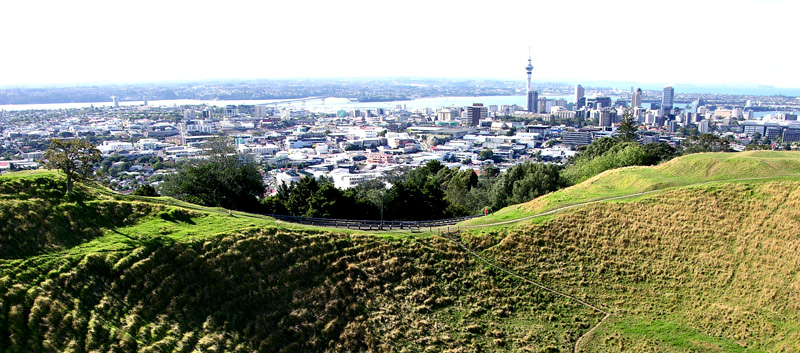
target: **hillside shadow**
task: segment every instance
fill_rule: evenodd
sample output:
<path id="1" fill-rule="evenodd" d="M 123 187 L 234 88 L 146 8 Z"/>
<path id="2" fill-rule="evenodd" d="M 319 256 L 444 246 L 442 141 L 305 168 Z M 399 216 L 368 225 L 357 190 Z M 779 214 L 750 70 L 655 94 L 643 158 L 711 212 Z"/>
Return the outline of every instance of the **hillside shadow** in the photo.
<path id="1" fill-rule="evenodd" d="M 45 200 L 27 200 L 2 204 L 3 209 L 0 213 L 0 259 L 20 258 L 70 248 L 85 242 L 102 236 L 107 229 L 113 229 L 130 225 L 152 212 L 152 205 L 136 205 L 131 203 L 105 200 L 94 200 L 90 197 L 78 197 L 69 201 L 59 198 L 53 201 Z M 175 219 L 185 219 L 183 215 Z"/>

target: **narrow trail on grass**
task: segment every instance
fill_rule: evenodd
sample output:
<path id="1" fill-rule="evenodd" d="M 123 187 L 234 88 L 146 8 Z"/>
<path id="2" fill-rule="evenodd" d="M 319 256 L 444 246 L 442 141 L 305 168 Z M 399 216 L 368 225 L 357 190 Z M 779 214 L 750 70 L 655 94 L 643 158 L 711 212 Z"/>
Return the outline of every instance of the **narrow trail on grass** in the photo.
<path id="1" fill-rule="evenodd" d="M 583 339 L 593 332 L 596 328 L 603 324 L 612 314 L 608 311 L 603 309 L 595 305 L 589 303 L 574 296 L 546 286 L 527 277 L 519 274 L 509 269 L 494 263 L 468 247 L 454 236 L 459 232 L 452 233 L 443 233 L 445 238 L 459 246 L 472 256 L 490 267 L 498 270 L 508 275 L 546 291 L 565 298 L 600 313 L 605 314 L 603 318 L 593 327 L 588 331 L 579 337 L 575 344 L 574 352 L 577 353 L 579 350 L 579 346 Z"/>
<path id="2" fill-rule="evenodd" d="M 578 339 L 575 344 L 574 351 L 574 353 L 578 353 L 579 351 L 581 342 L 592 333 L 608 319 L 611 315 L 611 313 L 606 313 L 606 314 L 600 322 L 588 331 L 578 338 Z"/>

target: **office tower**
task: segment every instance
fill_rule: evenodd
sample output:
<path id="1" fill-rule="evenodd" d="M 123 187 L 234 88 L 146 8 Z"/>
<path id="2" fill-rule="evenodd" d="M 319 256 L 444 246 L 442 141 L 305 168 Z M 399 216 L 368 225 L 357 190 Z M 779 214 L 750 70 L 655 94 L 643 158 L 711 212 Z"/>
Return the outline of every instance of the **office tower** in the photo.
<path id="1" fill-rule="evenodd" d="M 265 105 L 256 105 L 255 108 L 255 117 L 260 118 L 264 118 L 269 116 L 271 112 L 269 108 Z"/>
<path id="2" fill-rule="evenodd" d="M 585 92 L 584 88 L 580 85 L 575 86 L 575 103 L 576 101 L 575 109 L 577 110 L 581 108 L 583 106 L 578 103 L 581 101 L 581 98 L 584 98 Z M 584 103 L 585 105 L 585 100 Z"/>
<path id="3" fill-rule="evenodd" d="M 112 97 L 113 104 L 115 108 L 118 108 L 119 106 L 119 98 L 116 96 L 112 96 L 111 99 Z"/>
<path id="4" fill-rule="evenodd" d="M 238 116 L 238 107 L 234 105 L 227 105 L 225 109 L 225 117 L 233 117 Z"/>
<path id="5" fill-rule="evenodd" d="M 638 88 L 633 94 L 632 96 L 631 105 L 632 108 L 641 107 L 642 105 L 642 92 L 641 88 Z"/>
<path id="6" fill-rule="evenodd" d="M 662 100 L 661 104 L 661 108 L 666 112 L 667 112 L 671 111 L 673 107 L 674 95 L 674 88 L 671 86 L 666 86 L 663 90 Z"/>
<path id="7" fill-rule="evenodd" d="M 529 55 L 529 64 L 525 67 L 527 74 L 527 86 L 526 90 L 527 108 L 528 111 L 533 112 L 536 110 L 536 98 L 533 91 L 531 89 L 531 77 L 533 66 L 532 66 L 530 54 Z"/>
<path id="8" fill-rule="evenodd" d="M 549 113 L 549 108 L 548 106 L 550 102 L 545 98 L 544 98 L 540 100 L 537 100 L 537 107 L 536 111 L 539 113 Z"/>
<path id="9" fill-rule="evenodd" d="M 610 97 L 600 96 L 596 96 L 592 98 L 591 98 L 586 101 L 586 106 L 590 108 L 597 109 L 613 107 L 612 106 Z"/>
<path id="10" fill-rule="evenodd" d="M 698 123 L 698 131 L 701 133 L 709 133 L 710 131 L 710 127 L 709 120 L 705 119 Z"/>
<path id="11" fill-rule="evenodd" d="M 576 111 L 580 110 L 582 108 L 586 107 L 586 97 L 582 97 L 576 101 L 575 108 Z"/>
<path id="12" fill-rule="evenodd" d="M 481 119 L 484 119 L 488 117 L 488 108 L 484 107 L 482 103 L 473 103 L 473 106 L 466 107 L 465 111 L 466 115 L 465 123 L 468 125 L 477 126 L 479 125 Z"/>

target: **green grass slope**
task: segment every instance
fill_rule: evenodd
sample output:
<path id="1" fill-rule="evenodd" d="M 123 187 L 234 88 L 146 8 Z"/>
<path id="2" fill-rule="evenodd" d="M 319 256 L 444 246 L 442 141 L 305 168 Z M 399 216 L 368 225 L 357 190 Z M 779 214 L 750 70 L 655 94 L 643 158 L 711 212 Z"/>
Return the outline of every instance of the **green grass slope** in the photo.
<path id="1" fill-rule="evenodd" d="M 469 249 L 520 277 L 488 264 L 441 235 L 428 233 L 387 235 L 293 226 L 264 217 L 195 206 L 169 199 L 120 196 L 100 187 L 81 186 L 79 197 L 65 201 L 57 173 L 37 173 L 0 175 L 0 213 L 16 225 L 2 229 L 0 255 L 0 351 L 7 352 L 195 352 L 341 352 L 364 351 L 432 352 L 567 352 L 576 349 L 583 352 L 792 352 L 800 348 L 800 186 L 796 179 L 754 180 L 685 186 L 635 198 L 576 207 L 531 224 L 505 228 L 475 228 L 457 235 Z M 745 154 L 748 163 L 774 165 L 790 176 L 795 156 Z M 713 171 L 708 175 L 731 175 L 726 153 L 693 161 Z M 58 216 L 17 217 L 20 203 L 45 210 L 62 208 Z M 679 160 L 657 167 L 686 174 Z M 612 314 L 598 326 L 605 314 L 580 303 L 579 299 Z"/>
<path id="2" fill-rule="evenodd" d="M 47 351 L 70 352 L 113 351 L 323 352 L 448 350 L 457 351 L 569 349 L 582 331 L 597 323 L 601 317 L 582 306 L 490 269 L 444 238 L 421 234 L 383 236 L 291 226 L 262 217 L 194 206 L 168 199 L 119 196 L 99 187 L 80 186 L 74 200 L 63 199 L 62 179 L 52 172 L 3 175 L 0 179 L 0 212 L 14 225 L 4 229 L 0 245 L 4 255 L 0 260 L 0 351 L 14 352 Z M 22 207 L 32 208 L 43 215 L 19 217 Z"/>
<path id="3" fill-rule="evenodd" d="M 800 152 L 776 151 L 750 151 L 737 153 L 705 153 L 683 156 L 657 166 L 637 166 L 609 170 L 578 184 L 543 196 L 526 203 L 510 206 L 496 212 L 488 217 L 484 217 L 464 222 L 463 225 L 472 225 L 487 224 L 514 219 L 540 213 L 560 207 L 606 198 L 622 196 L 654 190 L 706 182 L 753 178 L 764 178 L 788 176 L 800 176 Z"/>
<path id="4" fill-rule="evenodd" d="M 607 308 L 613 315 L 590 336 L 582 349 L 587 352 L 673 352 L 696 351 L 747 352 L 791 352 L 800 350 L 800 200 L 800 180 L 779 180 L 763 182 L 720 183 L 679 188 L 625 202 L 596 203 L 568 210 L 544 222 L 509 229 L 473 230 L 462 235 L 463 240 L 495 262 L 548 285 Z"/>

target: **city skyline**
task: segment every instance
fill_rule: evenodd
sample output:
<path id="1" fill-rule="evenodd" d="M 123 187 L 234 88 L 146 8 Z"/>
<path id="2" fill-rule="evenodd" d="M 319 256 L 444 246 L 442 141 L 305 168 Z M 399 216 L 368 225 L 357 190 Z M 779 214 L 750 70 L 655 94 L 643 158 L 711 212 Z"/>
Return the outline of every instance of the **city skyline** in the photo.
<path id="1" fill-rule="evenodd" d="M 524 86 L 520 63 L 530 45 L 536 82 L 639 82 L 642 86 L 671 83 L 701 85 L 767 85 L 782 88 L 800 88 L 800 74 L 792 67 L 799 50 L 785 45 L 784 33 L 792 33 L 792 15 L 800 10 L 799 3 L 786 1 L 678 1 L 645 16 L 636 13 L 650 8 L 640 2 L 623 0 L 599 3 L 583 1 L 537 4 L 537 17 L 519 9 L 519 3 L 501 2 L 486 8 L 451 2 L 435 3 L 412 2 L 381 4 L 360 1 L 264 4 L 237 2 L 224 5 L 183 2 L 158 3 L 146 0 L 133 6 L 90 1 L 70 2 L 8 2 L 0 5 L 0 11 L 9 15 L 0 25 L 7 37 L 3 46 L 7 54 L 0 58 L 0 86 L 27 85 L 52 85 L 241 79 L 420 77 L 518 80 Z M 480 25 L 471 25 L 468 18 L 478 18 Z M 625 44 L 614 40 L 624 33 Z M 668 33 L 666 44 L 659 32 Z"/>

